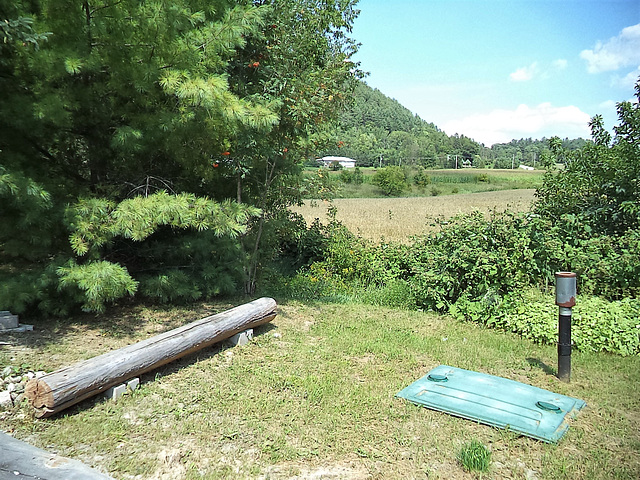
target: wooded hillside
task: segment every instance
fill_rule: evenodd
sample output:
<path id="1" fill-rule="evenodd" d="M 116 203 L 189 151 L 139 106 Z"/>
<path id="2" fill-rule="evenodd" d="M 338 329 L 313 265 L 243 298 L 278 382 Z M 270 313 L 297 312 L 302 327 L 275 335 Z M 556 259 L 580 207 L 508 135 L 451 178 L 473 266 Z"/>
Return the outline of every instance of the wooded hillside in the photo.
<path id="1" fill-rule="evenodd" d="M 356 86 L 352 102 L 340 117 L 338 127 L 332 132 L 330 145 L 322 154 L 346 156 L 356 159 L 359 166 L 415 165 L 426 167 L 438 167 L 447 168 L 455 165 L 455 161 L 451 156 L 457 155 L 470 160 L 481 154 L 481 146 L 476 142 L 462 135 L 449 136 L 432 123 L 428 122 L 413 114 L 399 103 L 361 81 Z"/>
<path id="2" fill-rule="evenodd" d="M 329 145 L 321 154 L 343 156 L 356 159 L 359 166 L 377 166 L 404 165 L 431 168 L 456 168 L 456 155 L 459 168 L 463 162 L 481 168 L 516 168 L 521 164 L 533 166 L 542 166 L 550 161 L 549 139 L 521 139 L 488 147 L 462 134 L 448 135 L 434 124 L 420 118 L 395 100 L 388 97 L 382 92 L 369 86 L 363 81 L 359 81 L 355 89 L 352 102 L 347 104 L 345 111 L 340 115 L 338 125 L 331 133 Z M 572 152 L 587 143 L 582 139 L 563 139 L 562 146 Z"/>

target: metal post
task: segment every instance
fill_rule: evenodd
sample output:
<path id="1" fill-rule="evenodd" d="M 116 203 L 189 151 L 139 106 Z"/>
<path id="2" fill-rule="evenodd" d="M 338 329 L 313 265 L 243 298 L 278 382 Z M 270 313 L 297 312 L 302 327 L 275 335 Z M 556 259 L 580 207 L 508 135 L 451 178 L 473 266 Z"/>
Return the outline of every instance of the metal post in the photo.
<path id="1" fill-rule="evenodd" d="M 569 383 L 571 375 L 571 325 L 572 307 L 575 306 L 576 286 L 576 274 L 572 272 L 558 272 L 555 274 L 556 280 L 556 303 L 559 307 L 559 324 L 558 347 L 558 379 Z"/>

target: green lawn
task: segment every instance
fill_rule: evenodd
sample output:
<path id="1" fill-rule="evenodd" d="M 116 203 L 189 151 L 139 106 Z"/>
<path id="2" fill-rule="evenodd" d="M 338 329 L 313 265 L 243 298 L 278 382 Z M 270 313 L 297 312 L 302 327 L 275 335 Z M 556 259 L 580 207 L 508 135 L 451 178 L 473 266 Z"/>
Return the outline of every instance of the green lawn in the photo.
<path id="1" fill-rule="evenodd" d="M 258 330 L 254 342 L 240 348 L 215 347 L 143 376 L 141 389 L 115 403 L 98 399 L 88 400 L 58 416 L 44 420 L 33 419 L 26 404 L 10 414 L 0 414 L 0 427 L 31 443 L 89 463 L 119 479 L 142 478 L 214 479 L 219 478 L 338 478 L 342 479 L 477 478 L 478 474 L 466 472 L 457 459 L 462 446 L 474 439 L 491 449 L 491 466 L 483 478 L 581 479 L 640 479 L 640 358 L 574 352 L 572 383 L 562 383 L 555 377 L 556 347 L 540 346 L 514 336 L 429 313 L 404 311 L 356 304 L 308 304 L 289 302 L 281 304 L 276 320 Z M 587 404 L 558 445 L 552 445 L 409 404 L 394 394 L 440 363 L 497 375 L 585 400 Z M 210 313 L 202 306 L 192 309 L 149 309 L 140 307 L 64 323 L 36 325 L 37 341 L 24 334 L 11 340 L 12 347 L 0 349 L 0 365 L 39 361 L 53 368 L 127 344 Z M 226 309 L 229 305 L 216 305 L 213 310 Z"/>

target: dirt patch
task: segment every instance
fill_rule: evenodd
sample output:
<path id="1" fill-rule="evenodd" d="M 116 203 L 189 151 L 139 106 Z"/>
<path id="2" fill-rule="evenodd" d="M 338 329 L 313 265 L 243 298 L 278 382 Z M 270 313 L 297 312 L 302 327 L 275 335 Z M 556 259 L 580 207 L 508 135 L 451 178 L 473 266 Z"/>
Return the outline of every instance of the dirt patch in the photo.
<path id="1" fill-rule="evenodd" d="M 278 465 L 267 468 L 269 469 L 257 478 L 260 480 L 274 479 L 285 480 L 367 480 L 373 478 L 364 466 L 358 464 L 354 461 L 341 464 L 319 466 L 313 467 L 291 463 Z"/>

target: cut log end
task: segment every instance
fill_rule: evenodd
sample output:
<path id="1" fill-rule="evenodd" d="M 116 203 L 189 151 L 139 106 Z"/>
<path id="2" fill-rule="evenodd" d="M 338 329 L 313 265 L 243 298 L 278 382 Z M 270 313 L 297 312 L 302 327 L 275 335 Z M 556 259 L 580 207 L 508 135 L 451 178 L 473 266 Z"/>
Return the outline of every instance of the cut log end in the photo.
<path id="1" fill-rule="evenodd" d="M 47 383 L 39 379 L 32 379 L 27 384 L 25 388 L 25 396 L 34 408 L 39 409 L 44 408 L 45 410 L 54 406 L 54 399 L 52 390 Z"/>

